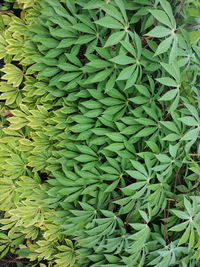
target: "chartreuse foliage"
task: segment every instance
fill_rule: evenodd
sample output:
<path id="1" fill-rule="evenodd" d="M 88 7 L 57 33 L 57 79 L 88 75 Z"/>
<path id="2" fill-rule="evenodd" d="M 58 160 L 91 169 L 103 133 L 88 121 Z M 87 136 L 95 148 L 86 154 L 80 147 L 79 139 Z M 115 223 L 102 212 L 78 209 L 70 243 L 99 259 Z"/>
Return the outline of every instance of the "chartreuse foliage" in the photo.
<path id="1" fill-rule="evenodd" d="M 30 266 L 91 267 L 179 266 L 192 267 L 199 265 L 200 249 L 200 206 L 199 187 L 200 177 L 199 156 L 200 152 L 199 139 L 200 124 L 199 65 L 199 24 L 200 5 L 198 1 L 134 0 L 47 0 L 33 1 L 17 0 L 12 2 L 17 9 L 22 9 L 20 18 L 11 13 L 2 15 L 0 23 L 1 31 L 0 40 L 0 56 L 4 63 L 0 85 L 1 113 L 0 150 L 0 210 L 4 213 L 1 221 L 0 246 L 1 258 L 10 252 L 31 260 Z"/>

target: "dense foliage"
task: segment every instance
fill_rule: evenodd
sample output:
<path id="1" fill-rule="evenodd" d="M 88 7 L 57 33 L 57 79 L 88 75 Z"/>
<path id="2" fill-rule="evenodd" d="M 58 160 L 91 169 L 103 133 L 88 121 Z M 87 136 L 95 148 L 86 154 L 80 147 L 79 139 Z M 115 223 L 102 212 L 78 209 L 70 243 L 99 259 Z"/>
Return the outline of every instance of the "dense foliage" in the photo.
<path id="1" fill-rule="evenodd" d="M 0 19 L 0 57 L 2 61 L 0 89 L 1 126 L 0 131 L 0 202 L 1 220 L 0 246 L 1 258 L 10 253 L 16 254 L 16 259 L 27 258 L 32 262 L 26 266 L 40 266 L 79 267 L 98 267 L 175 266 L 190 267 L 199 266 L 200 248 L 200 197 L 199 193 L 200 173 L 199 161 L 200 149 L 199 137 L 200 125 L 199 113 L 200 101 L 199 88 L 200 52 L 199 45 L 200 29 L 199 25 L 200 5 L 198 1 L 192 0 L 181 1 L 149 0 L 10 0 L 5 2 L 4 7 L 13 7 L 14 12 L 2 12 Z"/>

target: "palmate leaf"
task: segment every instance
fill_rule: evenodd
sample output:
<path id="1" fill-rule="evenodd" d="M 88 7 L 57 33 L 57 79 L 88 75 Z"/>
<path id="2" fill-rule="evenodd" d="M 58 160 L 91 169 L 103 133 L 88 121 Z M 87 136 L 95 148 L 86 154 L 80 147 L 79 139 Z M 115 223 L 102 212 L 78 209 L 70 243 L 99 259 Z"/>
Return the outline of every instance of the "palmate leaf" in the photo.
<path id="1" fill-rule="evenodd" d="M 0 85 L 0 91 L 3 93 L 0 95 L 0 99 L 7 101 L 4 103 L 8 106 L 14 104 L 12 103 L 17 103 L 15 104 L 20 105 L 22 101 L 22 92 L 17 88 L 13 87 L 13 86 L 8 84 L 4 82 L 3 81 Z"/>
<path id="2" fill-rule="evenodd" d="M 6 64 L 2 70 L 5 74 L 2 76 L 2 80 L 3 79 L 7 80 L 10 85 L 11 83 L 14 87 L 18 87 L 21 84 L 24 77 L 24 75 L 21 69 L 17 67 L 16 66 L 11 64 L 7 64 L 7 66 Z"/>
<path id="3" fill-rule="evenodd" d="M 77 256 L 75 251 L 74 250 L 73 242 L 72 241 L 68 239 L 65 240 L 66 245 L 62 245 L 58 246 L 58 251 L 59 249 L 60 253 L 56 254 L 56 263 L 60 265 L 65 264 L 66 264 L 67 261 L 67 265 L 65 266 L 74 266 L 74 265 L 76 261 L 76 256 Z"/>
<path id="4" fill-rule="evenodd" d="M 196 218 L 198 218 L 199 211 L 197 210 L 196 201 L 197 200 L 193 199 L 193 206 L 188 199 L 184 198 L 184 203 L 186 208 L 186 212 L 185 212 L 178 210 L 172 210 L 172 213 L 179 218 L 183 220 L 185 220 L 185 222 L 181 223 L 176 226 L 171 228 L 171 231 L 185 231 L 183 235 L 181 237 L 179 241 L 179 245 L 186 243 L 189 239 L 189 248 L 191 248 L 194 246 L 195 238 L 196 238 L 195 229 L 195 227 L 198 233 L 198 227 L 196 224 Z"/>

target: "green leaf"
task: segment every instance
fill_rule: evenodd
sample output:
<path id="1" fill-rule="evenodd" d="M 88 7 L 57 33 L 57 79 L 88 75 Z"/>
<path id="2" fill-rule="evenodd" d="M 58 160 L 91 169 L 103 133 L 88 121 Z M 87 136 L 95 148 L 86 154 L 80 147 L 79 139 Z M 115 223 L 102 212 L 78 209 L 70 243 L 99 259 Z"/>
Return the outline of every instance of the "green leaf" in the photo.
<path id="1" fill-rule="evenodd" d="M 96 38 L 95 35 L 88 34 L 86 35 L 82 35 L 76 40 L 76 44 L 77 44 L 81 45 L 86 44 L 90 42 Z M 62 44 L 62 48 L 64 48 L 64 44 Z M 66 45 L 65 46 L 66 47 L 70 46 L 68 45 L 70 44 Z M 61 47 L 61 44 L 58 46 Z M 72 41 L 74 44 L 73 40 Z"/>
<path id="2" fill-rule="evenodd" d="M 181 237 L 179 241 L 178 245 L 181 245 L 187 243 L 188 240 L 190 235 L 190 226 L 188 226 L 186 230 Z"/>
<path id="3" fill-rule="evenodd" d="M 169 111 L 169 113 L 173 112 L 177 109 L 180 98 L 179 90 L 177 89 L 178 92 L 177 95 L 174 100 L 170 106 Z"/>
<path id="4" fill-rule="evenodd" d="M 143 165 L 138 161 L 131 160 L 131 163 L 135 169 L 147 176 L 148 176 L 147 172 Z"/>
<path id="5" fill-rule="evenodd" d="M 126 170 L 126 173 L 135 179 L 139 180 L 146 181 L 148 174 L 145 174 L 145 175 L 138 171 L 128 170 Z"/>
<path id="6" fill-rule="evenodd" d="M 123 149 L 124 148 L 124 144 L 122 143 L 115 143 L 111 144 L 105 147 L 105 149 L 115 152 L 116 152 Z"/>
<path id="7" fill-rule="evenodd" d="M 197 128 L 192 130 L 191 130 L 184 135 L 181 139 L 182 140 L 187 141 L 192 140 L 196 140 L 199 134 L 199 129 Z"/>
<path id="8" fill-rule="evenodd" d="M 77 145 L 77 147 L 81 153 L 90 155 L 96 157 L 97 156 L 95 152 L 89 147 L 85 145 Z"/>
<path id="9" fill-rule="evenodd" d="M 172 63 L 174 64 L 171 64 L 161 63 L 162 67 L 173 77 L 174 77 L 177 82 L 180 82 L 180 70 L 178 65 L 174 62 Z"/>
<path id="10" fill-rule="evenodd" d="M 42 43 L 48 48 L 60 48 L 58 47 L 59 41 L 53 38 L 44 38 L 40 37 L 40 39 L 38 41 Z"/>
<path id="11" fill-rule="evenodd" d="M 122 134 L 118 133 L 113 133 L 115 132 L 111 133 L 108 133 L 107 136 L 112 140 L 116 142 L 122 142 L 126 139 L 125 138 Z"/>
<path id="12" fill-rule="evenodd" d="M 175 132 L 175 133 L 179 134 L 179 130 L 176 125 L 173 121 L 161 121 L 159 122 L 171 131 Z"/>
<path id="13" fill-rule="evenodd" d="M 139 96 L 135 96 L 137 97 L 131 98 L 129 100 L 134 103 L 139 105 L 144 104 L 150 101 L 149 100 L 149 99 L 145 97 Z"/>
<path id="14" fill-rule="evenodd" d="M 189 32 L 189 34 L 190 40 L 192 44 L 197 42 L 200 38 L 200 30 L 197 30 Z"/>
<path id="15" fill-rule="evenodd" d="M 177 85 L 176 81 L 169 77 L 163 77 L 161 78 L 157 78 L 156 80 L 160 83 L 170 87 L 177 87 Z"/>
<path id="16" fill-rule="evenodd" d="M 165 37 L 171 34 L 172 33 L 171 30 L 163 26 L 156 26 L 156 27 L 146 34 L 146 36 L 149 36 L 159 38 Z"/>
<path id="17" fill-rule="evenodd" d="M 199 103 L 199 27 L 192 24 L 195 19 L 198 25 L 199 4 L 197 0 L 180 1 L 158 0 L 153 1 L 147 0 L 45 0 L 35 5 L 36 1 L 26 0 L 5 0 L 4 2 L 18 2 L 17 7 L 22 16 L 4 15 L 0 19 L 0 58 L 5 64 L 3 69 L 5 81 L 0 83 L 1 116 L 0 139 L 0 218 L 0 250 L 6 258 L 6 253 L 23 255 L 31 258 L 34 266 L 44 261 L 52 265 L 71 267 L 76 266 L 114 267 L 131 266 L 150 266 L 163 267 L 180 265 L 184 267 L 198 265 L 199 244 L 194 247 L 200 235 L 199 221 L 200 215 L 198 192 L 200 169 L 198 165 L 200 151 L 199 136 L 200 128 Z M 31 240 L 31 254 L 26 250 L 27 240 Z"/>
<path id="18" fill-rule="evenodd" d="M 188 8 L 187 10 L 190 15 L 194 17 L 199 17 L 200 15 L 200 9 L 194 8 Z M 195 3 L 195 6 L 197 7 L 200 5 L 197 3 Z"/>
<path id="19" fill-rule="evenodd" d="M 134 59 L 130 57 L 123 54 L 119 55 L 109 60 L 117 64 L 121 65 L 125 65 L 132 64 L 134 63 Z"/>
<path id="20" fill-rule="evenodd" d="M 173 27 L 172 24 L 169 19 L 165 12 L 160 10 L 149 10 L 152 15 L 160 22 L 171 28 Z"/>
<path id="21" fill-rule="evenodd" d="M 106 69 L 108 70 L 104 70 L 99 72 L 93 77 L 91 81 L 93 82 L 91 83 L 95 83 L 103 81 L 112 73 L 113 69 Z M 87 84 L 87 81 L 86 82 Z"/>
<path id="22" fill-rule="evenodd" d="M 125 34 L 125 31 L 119 31 L 121 32 L 116 32 L 111 34 L 107 40 L 104 46 L 105 47 L 107 47 L 115 45 L 119 43 L 123 38 Z"/>
<path id="23" fill-rule="evenodd" d="M 114 168 L 110 166 L 103 166 L 105 167 L 100 167 L 100 169 L 101 169 L 107 173 L 112 174 L 117 174 L 118 176 L 119 172 L 119 171 Z"/>
<path id="24" fill-rule="evenodd" d="M 178 119 L 188 126 L 198 126 L 198 122 L 192 117 L 190 116 L 186 116 Z"/>
<path id="25" fill-rule="evenodd" d="M 178 90 L 176 89 L 172 89 L 174 90 L 171 90 L 165 93 L 159 100 L 160 101 L 169 101 L 175 98 L 178 93 Z"/>
<path id="26" fill-rule="evenodd" d="M 103 113 L 103 109 L 95 109 L 91 110 L 85 113 L 85 116 L 89 118 L 95 118 L 99 116 L 99 115 Z"/>
<path id="27" fill-rule="evenodd" d="M 122 80 L 128 80 L 134 72 L 136 67 L 136 65 L 133 65 L 129 66 L 123 69 L 120 73 L 117 79 L 117 80 L 121 81 Z"/>
<path id="28" fill-rule="evenodd" d="M 176 23 L 174 17 L 171 6 L 169 2 L 165 0 L 159 0 L 160 3 L 162 7 L 168 16 L 173 26 L 174 29 L 176 27 Z"/>
<path id="29" fill-rule="evenodd" d="M 124 20 L 121 14 L 118 10 L 117 8 L 110 4 L 104 4 L 100 6 L 102 7 L 101 8 L 110 16 L 111 16 L 119 21 L 123 24 L 124 24 Z"/>
<path id="30" fill-rule="evenodd" d="M 195 242 L 196 237 L 195 233 L 193 229 L 191 229 L 191 231 L 189 239 L 189 247 L 188 245 L 189 249 L 193 249 Z"/>
<path id="31" fill-rule="evenodd" d="M 171 45 L 173 40 L 173 36 L 170 36 L 167 38 L 158 45 L 160 46 L 158 46 L 154 55 L 157 56 L 168 51 Z"/>
<path id="32" fill-rule="evenodd" d="M 107 93 L 112 90 L 115 84 L 116 78 L 116 72 L 113 73 L 115 74 L 112 74 L 110 78 L 106 84 L 105 88 L 105 92 Z"/>
<path id="33" fill-rule="evenodd" d="M 98 60 L 94 60 L 88 63 L 87 62 L 87 66 L 93 67 L 99 69 L 108 68 L 106 67 L 111 67 L 112 65 L 113 64 L 104 60 L 96 59 Z"/>
<path id="34" fill-rule="evenodd" d="M 135 85 L 136 89 L 142 94 L 147 97 L 150 98 L 150 94 L 149 91 L 145 86 L 141 85 Z"/>
<path id="35" fill-rule="evenodd" d="M 82 101 L 81 104 L 85 107 L 89 109 L 97 109 L 102 107 L 102 104 L 97 101 L 92 100 L 88 100 L 86 101 Z"/>
<path id="36" fill-rule="evenodd" d="M 137 190 L 139 189 L 146 185 L 146 182 L 136 182 L 134 183 L 133 183 L 121 189 L 123 192 L 123 193 L 128 194 L 130 194 L 132 190 L 133 191 Z"/>
<path id="37" fill-rule="evenodd" d="M 176 225 L 170 228 L 169 231 L 174 231 L 179 232 L 185 230 L 188 224 L 188 222 L 183 222 L 183 223 Z"/>
<path id="38" fill-rule="evenodd" d="M 125 41 L 121 41 L 122 46 L 132 55 L 134 55 L 132 56 L 136 58 L 136 52 L 133 45 L 129 42 Z"/>
<path id="39" fill-rule="evenodd" d="M 136 137 L 146 137 L 154 133 L 157 129 L 156 127 L 148 127 L 146 128 L 145 128 L 138 132 L 135 136 Z"/>
<path id="40" fill-rule="evenodd" d="M 137 53 L 137 58 L 141 58 L 140 57 L 142 53 L 142 43 L 140 38 L 137 33 L 134 33 L 134 39 L 136 47 Z"/>
<path id="41" fill-rule="evenodd" d="M 105 193 L 113 192 L 114 189 L 118 186 L 119 180 L 115 180 L 117 181 L 113 181 L 112 184 L 111 184 L 106 188 Z"/>
<path id="42" fill-rule="evenodd" d="M 185 212 L 175 209 L 171 209 L 171 212 L 177 216 L 177 217 L 181 219 L 188 220 L 189 218 L 189 217 Z"/>
<path id="43" fill-rule="evenodd" d="M 122 14 L 125 21 L 127 22 L 128 19 L 126 13 L 126 9 L 123 1 L 121 0 L 115 0 L 116 5 L 120 10 Z"/>
<path id="44" fill-rule="evenodd" d="M 133 120 L 139 123 L 139 124 L 146 125 L 146 126 L 149 125 L 156 125 L 156 122 L 150 119 L 145 118 L 141 118 L 139 119 L 135 119 Z"/>
<path id="45" fill-rule="evenodd" d="M 106 16 L 94 22 L 97 24 L 106 28 L 118 29 L 122 29 L 124 28 L 122 24 L 120 23 L 115 19 L 109 16 Z"/>
<path id="46" fill-rule="evenodd" d="M 55 67 L 56 68 L 52 68 L 48 67 L 50 68 L 46 68 L 42 71 L 41 71 L 39 75 L 42 77 L 42 76 L 45 77 L 51 77 L 58 73 L 59 71 L 59 69 Z"/>
<path id="47" fill-rule="evenodd" d="M 190 112 L 196 119 L 198 122 L 199 120 L 199 114 L 195 107 L 189 104 L 185 103 L 185 105 Z"/>
<path id="48" fill-rule="evenodd" d="M 176 158 L 177 152 L 179 147 L 178 143 L 177 145 L 171 145 L 170 143 L 169 147 L 169 151 L 170 155 L 174 158 Z"/>
<path id="49" fill-rule="evenodd" d="M 146 114 L 147 114 L 152 118 L 154 119 L 152 120 L 158 121 L 158 117 L 156 113 L 154 108 L 151 108 L 146 105 L 143 105 L 142 107 L 144 110 Z"/>
<path id="50" fill-rule="evenodd" d="M 155 155 L 158 160 L 163 163 L 170 163 L 171 161 L 171 157 L 170 159 L 167 155 L 161 154 L 157 154 L 159 155 Z"/>
<path id="51" fill-rule="evenodd" d="M 128 89 L 134 85 L 135 85 L 135 84 L 137 81 L 139 70 L 137 67 L 136 69 L 132 75 L 133 76 L 130 76 L 126 83 L 125 90 Z"/>
<path id="52" fill-rule="evenodd" d="M 96 157 L 89 155 L 83 154 L 75 158 L 76 160 L 80 162 L 84 162 L 85 163 L 86 162 L 95 161 L 98 159 Z"/>
<path id="53" fill-rule="evenodd" d="M 192 217 L 193 209 L 191 204 L 189 200 L 185 197 L 184 198 L 184 204 L 187 211 L 190 216 Z"/>
<path id="54" fill-rule="evenodd" d="M 145 141 L 148 146 L 149 146 L 153 153 L 154 152 L 155 153 L 159 153 L 160 150 L 159 149 L 158 145 L 153 141 Z"/>
<path id="55" fill-rule="evenodd" d="M 109 129 L 101 128 L 97 128 L 90 130 L 97 135 L 101 135 L 99 136 L 103 135 L 103 136 L 111 132 Z"/>
<path id="56" fill-rule="evenodd" d="M 92 126 L 92 124 L 79 124 L 74 126 L 73 126 L 69 129 L 72 131 L 78 133 L 85 131 L 91 128 Z"/>
<path id="57" fill-rule="evenodd" d="M 74 30 L 75 29 L 78 30 L 78 31 L 91 34 L 95 34 L 95 31 L 86 25 L 87 24 L 82 23 L 78 23 L 72 26 Z"/>
<path id="58" fill-rule="evenodd" d="M 163 138 L 162 139 L 162 140 L 167 141 L 176 141 L 180 139 L 181 137 L 179 135 L 175 134 L 171 133 L 173 134 L 169 134 Z"/>
<path id="59" fill-rule="evenodd" d="M 170 64 L 177 58 L 178 54 L 178 38 L 175 36 L 174 35 L 173 42 L 172 49 L 171 49 L 169 58 L 169 62 Z"/>
<path id="60" fill-rule="evenodd" d="M 2 77 L 2 79 L 3 79 L 7 80 L 9 84 L 13 84 L 14 87 L 18 87 L 21 84 L 24 77 L 23 73 L 21 69 L 12 64 L 8 64 L 4 66 L 1 70 L 1 71 L 5 73 Z"/>
<path id="61" fill-rule="evenodd" d="M 122 100 L 110 97 L 106 97 L 103 99 L 98 101 L 101 103 L 107 106 L 122 105 L 124 102 Z"/>
<path id="62" fill-rule="evenodd" d="M 141 210 L 139 210 L 139 212 L 141 216 L 144 220 L 145 222 L 149 222 L 149 219 L 146 213 L 147 212 L 145 212 Z"/>
<path id="63" fill-rule="evenodd" d="M 61 76 L 62 77 L 58 80 L 64 82 L 69 82 L 74 79 L 78 77 L 80 74 L 79 72 L 70 72 L 72 73 L 67 73 Z"/>

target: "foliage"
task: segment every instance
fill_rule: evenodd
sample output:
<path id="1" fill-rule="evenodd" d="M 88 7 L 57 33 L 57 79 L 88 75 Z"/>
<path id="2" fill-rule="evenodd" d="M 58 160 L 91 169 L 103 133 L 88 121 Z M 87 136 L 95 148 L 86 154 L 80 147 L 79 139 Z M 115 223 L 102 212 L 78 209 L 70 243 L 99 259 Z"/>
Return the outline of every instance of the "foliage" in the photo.
<path id="1" fill-rule="evenodd" d="M 200 7 L 198 1 L 134 0 L 109 0 L 51 0 L 31 1 L 17 0 L 13 6 L 22 10 L 19 18 L 11 13 L 2 14 L 0 22 L 0 58 L 4 60 L 2 80 L 0 84 L 1 114 L 0 153 L 1 166 L 0 209 L 3 213 L 1 220 L 0 249 L 2 258 L 9 252 L 32 261 L 35 267 L 39 261 L 40 266 L 92 267 L 151 266 L 195 266 L 199 265 L 200 209 L 199 184 L 200 178 L 199 157 L 200 153 L 199 136 L 200 127 L 199 110 L 200 100 L 198 83 L 199 79 L 199 29 L 198 20 Z"/>

